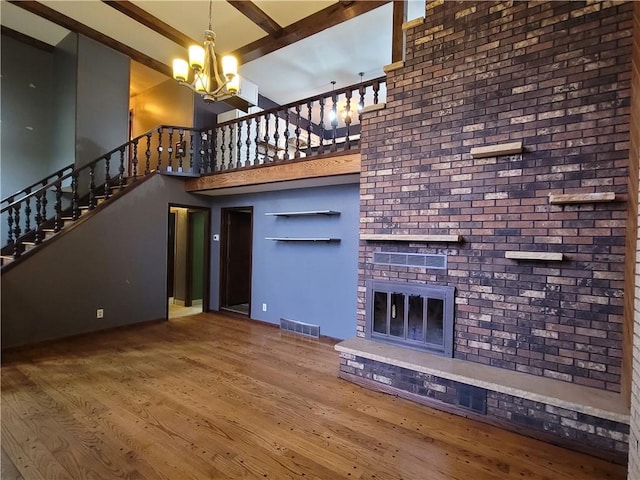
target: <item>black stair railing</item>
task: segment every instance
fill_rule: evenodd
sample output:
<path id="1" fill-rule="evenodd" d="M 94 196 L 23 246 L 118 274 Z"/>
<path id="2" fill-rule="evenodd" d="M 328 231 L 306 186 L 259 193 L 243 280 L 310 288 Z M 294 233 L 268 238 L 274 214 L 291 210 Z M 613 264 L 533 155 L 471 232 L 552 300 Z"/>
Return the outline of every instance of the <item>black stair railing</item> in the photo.
<path id="1" fill-rule="evenodd" d="M 360 130 L 359 113 L 364 107 L 377 104 L 385 91 L 385 76 L 284 105 L 218 124 L 213 137 L 207 139 L 207 150 L 210 163 L 204 164 L 202 173 L 212 173 L 304 158 L 346 150 L 359 148 Z"/>
<path id="2" fill-rule="evenodd" d="M 27 246 L 40 244 L 51 234 L 59 232 L 65 225 L 79 219 L 84 212 L 94 210 L 101 202 L 109 199 L 139 178 L 158 171 L 197 176 L 211 167 L 210 146 L 211 130 L 198 130 L 185 127 L 168 126 L 162 125 L 123 144 L 81 167 L 67 166 L 26 188 L 2 200 L 0 212 L 3 228 L 3 245 L 1 252 L 3 259 L 20 257 Z"/>

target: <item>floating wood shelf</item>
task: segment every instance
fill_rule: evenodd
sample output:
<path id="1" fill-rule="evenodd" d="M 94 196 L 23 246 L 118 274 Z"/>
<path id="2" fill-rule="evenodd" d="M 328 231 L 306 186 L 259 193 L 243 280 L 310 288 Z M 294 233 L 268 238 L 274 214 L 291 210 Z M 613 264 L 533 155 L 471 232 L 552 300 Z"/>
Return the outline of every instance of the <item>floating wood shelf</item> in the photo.
<path id="1" fill-rule="evenodd" d="M 462 235 L 409 235 L 387 234 L 364 234 L 360 236 L 360 239 L 368 241 L 388 241 L 411 242 L 445 242 L 458 243 L 462 241 Z"/>
<path id="2" fill-rule="evenodd" d="M 548 252 L 520 251 L 506 251 L 505 254 L 505 258 L 509 259 L 518 260 L 548 261 L 561 261 L 564 259 L 564 255 L 562 253 Z"/>
<path id="3" fill-rule="evenodd" d="M 549 194 L 549 204 L 566 204 L 589 203 L 609 202 L 615 200 L 615 192 L 601 192 L 599 193 L 567 194 Z"/>
<path id="4" fill-rule="evenodd" d="M 340 238 L 324 237 L 265 237 L 266 240 L 278 241 L 289 242 L 340 242 Z"/>
<path id="5" fill-rule="evenodd" d="M 337 215 L 341 215 L 339 211 L 327 210 L 315 210 L 313 211 L 305 211 L 283 212 L 269 212 L 264 214 L 267 216 L 280 216 L 284 217 L 301 216 L 328 215 L 327 216 Z"/>
<path id="6" fill-rule="evenodd" d="M 475 147 L 470 150 L 470 153 L 473 158 L 478 158 L 491 157 L 503 155 L 509 155 L 523 152 L 523 145 L 522 141 L 515 142 L 502 144 L 491 145 L 479 147 Z"/>

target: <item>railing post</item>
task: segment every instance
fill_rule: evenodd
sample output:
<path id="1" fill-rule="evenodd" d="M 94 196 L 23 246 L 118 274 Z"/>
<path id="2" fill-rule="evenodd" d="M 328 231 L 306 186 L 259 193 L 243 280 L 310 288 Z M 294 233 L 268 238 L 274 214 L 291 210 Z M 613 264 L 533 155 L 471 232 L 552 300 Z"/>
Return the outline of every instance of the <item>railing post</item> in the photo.
<path id="1" fill-rule="evenodd" d="M 279 121 L 280 117 L 278 111 L 276 111 L 274 115 L 275 119 L 275 126 L 274 137 L 275 149 L 274 154 L 273 161 L 275 161 L 279 160 L 278 155 L 278 150 L 279 146 L 278 146 L 280 134 L 279 136 Z"/>
<path id="2" fill-rule="evenodd" d="M 233 151 L 233 127 L 230 123 L 229 127 L 229 131 L 228 156 L 228 168 L 233 168 L 233 156 L 234 158 Z"/>
<path id="3" fill-rule="evenodd" d="M 259 116 L 257 117 L 256 118 L 256 133 L 255 142 L 256 146 L 255 151 L 254 165 L 258 165 L 260 163 L 259 160 L 259 154 L 260 132 L 260 116 Z"/>
<path id="4" fill-rule="evenodd" d="M 133 176 L 133 180 L 135 181 L 138 173 L 137 169 L 138 163 L 138 145 L 139 139 L 135 139 L 133 142 L 133 152 L 132 165 L 133 173 L 132 171 Z"/>
<path id="5" fill-rule="evenodd" d="M 183 157 L 185 156 L 184 143 L 184 131 L 183 129 L 179 129 L 178 134 L 179 132 L 179 138 L 177 151 L 176 155 L 178 159 L 178 172 L 183 172 Z"/>
<path id="6" fill-rule="evenodd" d="M 79 199 L 78 182 L 79 180 L 78 175 L 78 171 L 74 170 L 72 174 L 72 201 L 71 205 L 72 211 L 72 218 L 75 222 L 79 217 Z"/>
<path id="7" fill-rule="evenodd" d="M 263 163 L 267 163 L 269 160 L 269 127 L 270 113 L 265 114 L 265 132 L 264 141 L 265 147 L 264 145 L 265 153 L 265 158 Z"/>
<path id="8" fill-rule="evenodd" d="M 324 150 L 324 136 L 325 132 L 324 123 L 324 116 L 325 98 L 321 97 L 319 102 L 320 104 L 320 118 L 319 122 L 320 130 L 320 138 L 319 143 L 318 154 L 322 154 Z"/>
<path id="9" fill-rule="evenodd" d="M 298 103 L 295 108 L 296 114 L 296 123 L 295 134 L 296 138 L 295 147 L 294 158 L 300 158 L 301 155 L 300 150 L 300 135 L 301 131 L 300 126 L 300 119 L 301 107 Z"/>
<path id="10" fill-rule="evenodd" d="M 7 243 L 8 245 L 12 244 L 14 240 L 13 237 L 13 225 L 14 221 L 13 216 L 13 210 L 10 208 L 8 208 L 7 213 L 7 218 L 8 228 L 7 232 L 8 234 Z M 14 197 L 11 197 L 7 198 L 7 202 L 9 205 L 14 202 Z"/>
<path id="11" fill-rule="evenodd" d="M 193 148 L 193 140 L 194 136 L 193 135 L 193 131 L 190 131 L 189 136 L 189 171 L 192 172 L 194 171 L 193 158 L 194 151 Z"/>
<path id="12" fill-rule="evenodd" d="M 169 141 L 167 149 L 168 157 L 168 163 L 166 168 L 165 171 L 173 171 L 173 138 L 173 128 L 169 128 L 168 130 L 169 134 Z"/>
<path id="13" fill-rule="evenodd" d="M 245 144 L 247 149 L 246 151 L 246 155 L 245 166 L 251 165 L 250 164 L 250 150 L 251 140 L 250 136 L 251 126 L 251 119 L 247 119 L 246 121 L 247 129 L 246 139 Z"/>
<path id="14" fill-rule="evenodd" d="M 225 159 L 225 148 L 226 150 L 225 141 L 225 131 L 226 129 L 224 125 L 220 130 L 221 130 L 221 167 L 220 165 L 221 170 L 225 169 L 225 164 L 226 166 Z"/>
<path id="15" fill-rule="evenodd" d="M 30 204 L 30 197 L 28 197 L 25 201 L 25 233 L 29 232 L 31 228 L 31 221 L 30 217 L 32 212 Z M 27 188 L 25 191 L 25 194 L 28 195 L 31 193 L 31 188 Z"/>
<path id="16" fill-rule="evenodd" d="M 290 156 L 289 155 L 289 138 L 290 134 L 289 132 L 290 114 L 290 110 L 288 107 L 285 112 L 285 125 L 283 134 L 284 138 L 284 149 L 283 160 L 289 160 Z"/>
<path id="17" fill-rule="evenodd" d="M 336 137 L 338 121 L 338 117 L 339 113 L 337 110 L 337 96 L 334 91 L 332 94 L 332 110 L 331 108 L 332 115 L 331 124 L 332 130 L 332 134 L 331 151 L 334 152 L 336 151 Z"/>
<path id="18" fill-rule="evenodd" d="M 351 102 L 352 92 L 350 88 L 345 92 L 346 100 L 346 104 L 345 108 L 346 114 L 344 120 L 346 128 L 346 134 L 345 141 L 344 150 L 350 150 L 350 126 L 352 121 L 351 116 Z"/>
<path id="19" fill-rule="evenodd" d="M 13 217 L 14 221 L 14 252 L 13 254 L 15 258 L 19 257 L 22 253 L 21 248 L 22 245 L 20 239 L 21 234 L 20 221 L 20 204 L 18 203 L 13 207 L 14 213 Z"/>
<path id="20" fill-rule="evenodd" d="M 41 197 L 41 192 L 37 192 L 35 195 L 36 201 L 36 213 L 35 220 L 36 224 L 35 235 L 35 241 L 34 239 L 35 244 L 40 244 L 42 241 L 42 230 L 43 218 L 41 210 L 41 204 L 42 206 Z"/>
<path id="21" fill-rule="evenodd" d="M 236 168 L 240 168 L 242 166 L 241 161 L 241 157 L 242 151 L 241 153 L 242 140 L 241 142 L 242 134 L 242 123 L 241 121 L 236 124 L 237 126 L 237 140 L 236 144 L 237 148 L 236 157 Z"/>
<path id="22" fill-rule="evenodd" d="M 111 155 L 109 154 L 104 157 L 105 163 L 105 175 L 104 192 L 105 199 L 106 199 L 110 198 L 111 194 L 111 188 L 110 181 L 111 183 L 110 170 L 110 163 Z"/>
<path id="23" fill-rule="evenodd" d="M 89 201 L 88 205 L 90 211 L 95 207 L 95 183 L 94 179 L 95 175 L 95 164 L 91 164 L 89 168 L 89 175 L 90 179 L 89 186 Z"/>
<path id="24" fill-rule="evenodd" d="M 146 161 L 144 174 L 147 175 L 150 173 L 150 169 L 151 149 L 151 143 L 152 133 L 150 132 L 146 134 L 147 142 L 145 154 L 146 158 Z"/>
<path id="25" fill-rule="evenodd" d="M 158 126 L 157 130 L 158 136 L 158 148 L 157 146 L 158 155 L 157 162 L 156 171 L 159 172 L 161 171 L 162 153 L 163 152 L 162 139 L 162 134 L 163 128 Z"/>
<path id="26" fill-rule="evenodd" d="M 120 160 L 119 171 L 118 186 L 121 190 L 124 186 L 125 168 L 125 148 L 123 145 L 120 149 Z"/>
<path id="27" fill-rule="evenodd" d="M 55 213 L 54 230 L 55 232 L 59 232 L 63 228 L 62 215 L 62 189 L 61 182 L 62 181 L 58 180 L 55 185 L 55 202 L 54 209 Z"/>
<path id="28" fill-rule="evenodd" d="M 312 102 L 310 101 L 308 102 L 307 103 L 307 111 L 308 109 L 307 118 L 308 123 L 307 126 L 307 148 L 306 151 L 308 156 L 311 151 L 311 147 L 312 119 Z"/>

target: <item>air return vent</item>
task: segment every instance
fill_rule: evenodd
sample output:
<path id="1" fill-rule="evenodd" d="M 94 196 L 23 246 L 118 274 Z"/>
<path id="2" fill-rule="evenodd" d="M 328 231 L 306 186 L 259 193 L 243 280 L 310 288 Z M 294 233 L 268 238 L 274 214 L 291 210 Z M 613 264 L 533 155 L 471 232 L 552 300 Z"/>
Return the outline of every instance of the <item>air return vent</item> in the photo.
<path id="1" fill-rule="evenodd" d="M 447 269 L 447 264 L 446 255 L 428 254 L 401 253 L 395 252 L 375 252 L 373 258 L 373 264 L 380 264 L 413 267 L 436 269 Z"/>
<path id="2" fill-rule="evenodd" d="M 285 331 L 313 338 L 319 338 L 320 334 L 320 326 L 283 318 L 280 318 L 280 328 Z"/>
<path id="3" fill-rule="evenodd" d="M 486 389 L 466 384 L 458 383 L 457 386 L 457 399 L 460 406 L 482 414 L 486 414 L 486 403 L 487 393 Z"/>

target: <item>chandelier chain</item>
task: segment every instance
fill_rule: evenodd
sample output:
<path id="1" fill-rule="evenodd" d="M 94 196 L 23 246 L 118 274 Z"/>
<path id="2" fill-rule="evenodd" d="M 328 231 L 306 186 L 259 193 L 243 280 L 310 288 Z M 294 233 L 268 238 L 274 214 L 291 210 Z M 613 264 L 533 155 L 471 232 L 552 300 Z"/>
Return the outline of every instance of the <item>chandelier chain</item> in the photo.
<path id="1" fill-rule="evenodd" d="M 212 6 L 213 0 L 210 0 L 209 5 L 209 21 L 208 28 L 211 32 L 212 28 Z"/>

